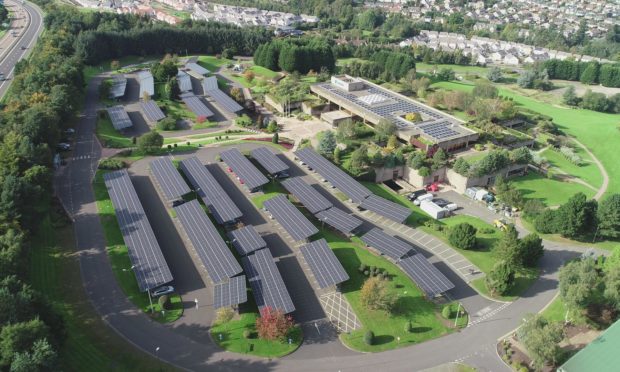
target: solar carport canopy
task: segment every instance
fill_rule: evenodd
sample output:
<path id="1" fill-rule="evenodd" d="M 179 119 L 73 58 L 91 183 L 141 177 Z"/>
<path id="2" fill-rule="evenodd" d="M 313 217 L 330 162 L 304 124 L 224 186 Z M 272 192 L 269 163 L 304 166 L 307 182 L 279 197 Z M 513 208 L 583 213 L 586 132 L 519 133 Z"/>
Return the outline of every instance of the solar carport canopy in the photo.
<path id="1" fill-rule="evenodd" d="M 407 243 L 393 236 L 387 234 L 379 228 L 375 227 L 360 238 L 367 245 L 379 251 L 392 259 L 397 260 L 413 251 L 413 247 Z"/>
<path id="2" fill-rule="evenodd" d="M 365 209 L 372 211 L 382 216 L 392 220 L 399 223 L 403 223 L 408 217 L 412 211 L 408 208 L 385 199 L 379 196 L 373 194 L 368 197 L 361 202 L 360 206 Z"/>
<path id="3" fill-rule="evenodd" d="M 215 227 L 209 219 L 196 199 L 173 208 L 174 209 L 181 225 L 185 231 L 209 276 L 214 283 L 220 283 L 242 272 L 242 270 L 240 266 Z"/>
<path id="4" fill-rule="evenodd" d="M 152 123 L 156 122 L 165 118 L 165 115 L 155 101 L 151 100 L 145 102 L 143 101 L 140 102 L 140 106 L 148 121 Z"/>
<path id="5" fill-rule="evenodd" d="M 133 125 L 131 120 L 123 106 L 118 105 L 106 109 L 109 116 L 113 126 L 115 130 L 120 130 L 131 127 Z"/>
<path id="6" fill-rule="evenodd" d="M 120 228 L 138 284 L 140 291 L 144 292 L 170 282 L 173 278 L 140 202 L 126 169 L 104 174 L 104 180 L 117 217 Z"/>
<path id="7" fill-rule="evenodd" d="M 235 173 L 251 191 L 263 185 L 268 183 L 269 181 L 238 149 L 234 148 L 223 152 L 220 155 L 222 159 Z"/>
<path id="8" fill-rule="evenodd" d="M 161 157 L 150 162 L 150 170 L 162 190 L 167 201 L 172 201 L 180 199 L 184 195 L 192 191 L 190 189 L 179 173 L 169 157 Z"/>
<path id="9" fill-rule="evenodd" d="M 402 259 L 397 263 L 406 274 L 425 292 L 428 297 L 434 297 L 455 287 L 453 283 L 447 278 L 432 264 L 422 255 L 418 253 Z"/>
<path id="10" fill-rule="evenodd" d="M 295 152 L 295 155 L 302 161 L 315 170 L 324 178 L 346 195 L 355 203 L 359 203 L 367 197 L 371 195 L 371 191 L 355 180 L 335 165 L 333 164 L 310 148 L 305 148 Z"/>
<path id="11" fill-rule="evenodd" d="M 302 246 L 300 249 L 314 276 L 316 278 L 320 288 L 322 289 L 344 282 L 350 278 L 335 255 L 328 245 L 325 239 L 321 239 Z"/>
<path id="12" fill-rule="evenodd" d="M 281 182 L 284 187 L 312 213 L 314 214 L 332 207 L 334 205 L 310 185 L 305 182 L 301 177 L 294 177 Z"/>
<path id="13" fill-rule="evenodd" d="M 264 202 L 264 206 L 294 239 L 297 241 L 303 240 L 319 232 L 318 229 L 292 204 L 290 203 L 285 195 L 280 194 Z"/>
<path id="14" fill-rule="evenodd" d="M 219 106 L 227 111 L 234 113 L 241 111 L 243 107 L 225 93 L 218 89 L 213 90 L 205 91 L 205 94 L 211 97 Z"/>
<path id="15" fill-rule="evenodd" d="M 200 161 L 197 157 L 190 157 L 180 162 L 180 168 L 188 179 L 197 193 L 218 223 L 223 224 L 235 221 L 241 217 L 242 213 L 232 200 L 209 171 Z"/>
<path id="16" fill-rule="evenodd" d="M 214 285 L 214 308 L 228 307 L 247 302 L 247 291 L 245 274 L 231 278 L 225 282 Z"/>
<path id="17" fill-rule="evenodd" d="M 288 171 L 289 167 L 269 149 L 265 147 L 260 147 L 251 151 L 251 156 L 269 173 L 273 175 L 284 171 Z"/>
<path id="18" fill-rule="evenodd" d="M 252 290 L 258 308 L 262 311 L 263 308 L 268 307 L 281 310 L 286 314 L 293 312 L 295 308 L 282 278 L 279 272 L 271 254 L 268 249 L 262 249 L 241 259 Z"/>
<path id="19" fill-rule="evenodd" d="M 345 234 L 349 234 L 350 233 L 357 228 L 362 225 L 363 221 L 355 217 L 336 207 L 333 207 L 326 210 L 320 212 L 315 215 L 316 218 L 324 222 Z"/>
<path id="20" fill-rule="evenodd" d="M 264 240 L 258 233 L 252 225 L 248 225 L 243 227 L 236 230 L 229 232 L 228 234 L 232 241 L 233 245 L 237 251 L 241 255 L 246 255 L 257 250 L 264 248 L 267 246 L 266 242 Z"/>
<path id="21" fill-rule="evenodd" d="M 199 117 L 210 117 L 214 115 L 214 114 L 204 103 L 199 97 L 194 95 L 190 93 L 185 93 L 181 95 L 181 99 L 194 114 Z"/>

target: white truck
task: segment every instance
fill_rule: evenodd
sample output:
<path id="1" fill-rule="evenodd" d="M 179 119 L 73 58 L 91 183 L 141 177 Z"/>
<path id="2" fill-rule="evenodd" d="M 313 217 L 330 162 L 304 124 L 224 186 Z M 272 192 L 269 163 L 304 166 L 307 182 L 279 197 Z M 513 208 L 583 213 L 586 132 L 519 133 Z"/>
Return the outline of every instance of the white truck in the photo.
<path id="1" fill-rule="evenodd" d="M 431 200 L 423 200 L 420 204 L 420 208 L 425 212 L 435 219 L 440 219 L 446 217 L 449 213 L 449 211 L 444 208 L 443 208 L 436 204 Z"/>

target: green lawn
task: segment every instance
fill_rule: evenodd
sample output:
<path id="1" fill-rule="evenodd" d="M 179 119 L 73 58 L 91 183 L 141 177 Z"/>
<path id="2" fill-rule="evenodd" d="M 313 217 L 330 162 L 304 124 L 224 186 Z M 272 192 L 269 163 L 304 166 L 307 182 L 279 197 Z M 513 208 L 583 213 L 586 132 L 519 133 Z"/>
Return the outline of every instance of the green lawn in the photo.
<path id="1" fill-rule="evenodd" d="M 107 246 L 106 248 L 114 274 L 120 286 L 124 293 L 132 303 L 158 321 L 163 323 L 172 322 L 178 319 L 183 314 L 183 306 L 180 296 L 177 295 L 171 296 L 172 308 L 163 313 L 156 299 L 153 299 L 153 308 L 151 309 L 148 294 L 140 292 L 134 273 L 132 270 L 127 248 L 124 243 L 111 200 L 110 199 L 103 178 L 104 172 L 98 171 L 95 177 L 93 186 L 96 199 L 98 212 L 103 228 Z"/>
<path id="2" fill-rule="evenodd" d="M 105 60 L 94 66 L 86 65 L 83 72 L 86 83 L 93 77 L 98 74 L 112 70 L 111 69 L 110 64 L 112 60 Z M 161 55 L 145 56 L 127 56 L 117 59 L 120 63 L 121 69 L 125 66 L 144 62 L 145 61 L 157 60 L 161 59 Z"/>
<path id="3" fill-rule="evenodd" d="M 73 229 L 72 225 L 62 226 L 56 225 L 49 216 L 44 216 L 38 231 L 33 235 L 29 263 L 29 281 L 35 289 L 47 295 L 53 306 L 63 317 L 67 333 L 65 341 L 59 351 L 60 370 L 75 371 L 143 370 L 160 371 L 172 369 L 143 353 L 128 343 L 109 327 L 94 310 L 84 291 L 78 259 L 75 253 Z"/>
<path id="4" fill-rule="evenodd" d="M 461 74 L 474 73 L 479 75 L 485 79 L 488 69 L 487 67 L 474 66 L 465 65 L 467 66 L 458 65 L 454 65 L 438 64 L 439 65 L 432 64 L 428 64 L 420 62 L 416 62 L 416 71 L 421 72 L 431 72 L 435 67 L 439 70 L 446 68 L 451 69 L 457 74 Z"/>
<path id="5" fill-rule="evenodd" d="M 540 313 L 548 320 L 552 322 L 560 322 L 564 323 L 566 316 L 567 308 L 559 295 L 558 295 L 545 310 Z M 578 325 L 587 324 L 588 322 L 587 318 L 582 314 L 578 311 L 568 311 L 568 320 L 572 323 Z"/>
<path id="6" fill-rule="evenodd" d="M 476 151 L 463 156 L 470 164 L 474 163 L 480 160 L 485 157 L 488 153 L 488 151 Z"/>
<path id="7" fill-rule="evenodd" d="M 104 147 L 115 148 L 124 148 L 133 147 L 132 140 L 131 138 L 127 137 L 120 133 L 113 127 L 111 122 L 106 113 L 104 118 L 98 117 L 97 121 L 96 132 L 97 136 Z"/>
<path id="8" fill-rule="evenodd" d="M 205 129 L 214 128 L 218 126 L 218 123 L 214 122 L 206 121 L 202 123 L 197 123 L 192 126 L 192 129 L 195 130 Z"/>
<path id="9" fill-rule="evenodd" d="M 593 197 L 596 192 L 587 186 L 578 183 L 570 182 L 566 182 L 556 179 L 550 179 L 540 174 L 532 172 L 525 176 L 511 179 L 511 183 L 518 189 L 522 191 L 524 198 L 529 199 L 540 199 L 546 206 L 553 206 L 561 204 L 565 202 L 577 192 L 582 192 L 589 197 Z"/>
<path id="10" fill-rule="evenodd" d="M 196 139 L 209 138 L 219 136 L 224 136 L 222 137 L 230 136 L 251 135 L 256 133 L 245 131 L 233 132 L 229 132 L 221 131 L 223 132 L 207 133 L 199 134 L 187 136 L 187 138 L 192 139 Z"/>
<path id="11" fill-rule="evenodd" d="M 264 202 L 280 194 L 287 194 L 287 191 L 281 186 L 279 182 L 273 182 L 273 181 L 263 186 L 263 195 L 254 196 L 251 199 L 255 206 L 260 209 L 263 208 Z"/>
<path id="12" fill-rule="evenodd" d="M 551 149 L 544 150 L 541 154 L 544 158 L 546 158 L 551 166 L 561 169 L 564 172 L 570 175 L 581 179 L 590 185 L 597 188 L 601 186 L 603 178 L 598 168 L 589 155 L 579 146 L 575 151 L 582 159 L 583 161 L 581 165 L 574 164 L 568 160 L 560 153 Z"/>
<path id="13" fill-rule="evenodd" d="M 226 65 L 230 63 L 234 63 L 234 61 L 227 59 L 222 58 L 218 58 L 214 56 L 203 55 L 198 57 L 198 64 L 205 68 L 213 73 L 217 71 L 221 66 Z"/>
<path id="14" fill-rule="evenodd" d="M 294 352 L 301 345 L 303 338 L 301 328 L 296 325 L 285 341 L 269 341 L 258 338 L 255 325 L 258 313 L 242 313 L 239 320 L 233 320 L 227 323 L 215 325 L 211 328 L 211 335 L 213 339 L 219 346 L 228 351 L 237 353 L 254 355 L 264 357 L 281 357 Z M 251 338 L 243 338 L 243 332 L 248 329 L 251 333 Z M 288 338 L 290 338 L 291 342 L 289 345 Z"/>

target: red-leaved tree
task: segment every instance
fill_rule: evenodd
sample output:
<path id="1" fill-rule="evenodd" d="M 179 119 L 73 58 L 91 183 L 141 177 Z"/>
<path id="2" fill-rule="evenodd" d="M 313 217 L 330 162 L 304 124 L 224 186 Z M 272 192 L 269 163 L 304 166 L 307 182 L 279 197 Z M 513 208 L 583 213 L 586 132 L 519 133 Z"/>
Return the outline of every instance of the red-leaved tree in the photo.
<path id="1" fill-rule="evenodd" d="M 256 328 L 260 338 L 268 340 L 283 340 L 294 325 L 293 320 L 291 316 L 286 316 L 280 309 L 273 309 L 269 307 L 264 307 L 261 312 L 261 316 L 256 321 Z"/>

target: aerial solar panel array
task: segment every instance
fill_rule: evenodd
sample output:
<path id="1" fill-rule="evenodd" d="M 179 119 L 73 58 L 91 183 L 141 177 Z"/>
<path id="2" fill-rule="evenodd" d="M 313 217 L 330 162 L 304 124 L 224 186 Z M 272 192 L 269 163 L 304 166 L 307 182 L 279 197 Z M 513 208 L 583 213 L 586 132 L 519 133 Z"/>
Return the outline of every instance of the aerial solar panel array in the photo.
<path id="1" fill-rule="evenodd" d="M 383 198 L 376 195 L 371 195 L 362 201 L 360 205 L 363 208 L 374 212 L 380 215 L 390 219 L 399 223 L 403 223 L 409 216 L 412 212 L 411 209 L 388 200 Z"/>
<path id="2" fill-rule="evenodd" d="M 300 250 L 318 283 L 319 287 L 323 289 L 341 283 L 349 279 L 348 275 L 335 255 L 328 245 L 325 239 L 321 239 L 302 246 Z"/>
<path id="3" fill-rule="evenodd" d="M 214 287 L 214 308 L 217 309 L 225 307 L 229 307 L 244 303 L 247 301 L 247 292 L 245 275 L 240 275 L 229 279 L 228 281 L 217 284 Z"/>
<path id="4" fill-rule="evenodd" d="M 130 127 L 133 125 L 131 120 L 127 113 L 122 105 L 119 105 L 107 108 L 107 112 L 113 125 L 114 129 L 119 130 L 125 129 Z"/>
<path id="5" fill-rule="evenodd" d="M 234 222 L 242 217 L 242 213 L 229 196 L 209 171 L 200 161 L 197 157 L 190 157 L 180 162 L 180 168 L 188 179 L 200 198 L 209 209 L 215 219 L 218 223 L 223 224 Z"/>
<path id="6" fill-rule="evenodd" d="M 167 201 L 172 201 L 180 199 L 184 195 L 190 193 L 191 191 L 187 184 L 183 179 L 169 157 L 161 157 L 150 162 L 150 170 L 163 193 Z"/>
<path id="7" fill-rule="evenodd" d="M 196 252 L 213 283 L 221 283 L 242 272 L 242 270 L 239 264 L 213 224 L 205 213 L 197 200 L 193 200 L 175 207 L 174 208 L 180 223 L 192 244 Z"/>
<path id="8" fill-rule="evenodd" d="M 273 257 L 268 249 L 261 249 L 252 254 L 242 258 L 242 262 L 251 287 L 254 298 L 259 309 L 261 311 L 266 307 L 282 310 L 286 315 L 296 310 L 279 271 L 274 261 Z"/>
<path id="9" fill-rule="evenodd" d="M 269 181 L 240 151 L 236 148 L 232 148 L 232 149 L 224 151 L 220 154 L 221 158 L 239 178 L 250 190 L 254 190 L 268 183 Z"/>
<path id="10" fill-rule="evenodd" d="M 329 225 L 345 234 L 350 234 L 355 230 L 362 225 L 363 221 L 354 216 L 351 215 L 336 207 L 333 207 L 315 214 L 315 217 L 321 221 Z"/>
<path id="11" fill-rule="evenodd" d="M 137 72 L 136 76 L 139 83 L 139 97 L 141 98 L 148 94 L 148 96 L 154 96 L 154 79 L 152 73 L 148 70 L 143 70 L 138 72 Z"/>
<path id="12" fill-rule="evenodd" d="M 421 254 L 417 253 L 403 258 L 397 263 L 406 274 L 425 292 L 427 296 L 431 298 L 454 288 L 456 286 L 447 278 L 431 263 Z"/>
<path id="13" fill-rule="evenodd" d="M 282 185 L 309 211 L 314 214 L 332 207 L 334 205 L 310 185 L 305 182 L 301 177 L 293 177 L 281 182 Z"/>
<path id="14" fill-rule="evenodd" d="M 117 217 L 118 222 L 129 256 L 138 285 L 141 292 L 153 289 L 164 284 L 171 282 L 173 278 L 156 238 L 128 174 L 127 170 L 120 170 L 104 174 L 104 180 Z"/>
<path id="15" fill-rule="evenodd" d="M 459 132 L 455 131 L 452 127 L 453 123 L 446 121 L 441 121 L 439 122 L 433 122 L 426 124 L 418 126 L 423 132 L 432 137 L 438 139 L 444 139 L 452 137 L 459 135 Z"/>
<path id="16" fill-rule="evenodd" d="M 190 62 L 186 64 L 185 67 L 196 73 L 200 75 L 205 75 L 209 73 L 210 71 L 203 67 L 198 64 L 199 63 L 194 62 Z"/>
<path id="17" fill-rule="evenodd" d="M 205 104 L 199 97 L 194 95 L 190 93 L 186 93 L 181 95 L 181 99 L 194 114 L 199 117 L 205 117 L 207 118 L 213 116 L 214 114 Z"/>
<path id="18" fill-rule="evenodd" d="M 192 91 L 192 84 L 190 75 L 189 75 L 185 72 L 181 70 L 178 70 L 177 76 L 177 80 L 180 92 L 185 93 L 183 92 L 188 92 Z"/>
<path id="19" fill-rule="evenodd" d="M 209 96 L 214 100 L 215 100 L 219 107 L 223 108 L 223 109 L 232 113 L 236 113 L 244 109 L 243 107 L 225 93 L 218 89 L 213 90 L 209 90 L 204 93 Z"/>
<path id="20" fill-rule="evenodd" d="M 269 148 L 265 147 L 260 147 L 251 151 L 252 158 L 256 160 L 268 173 L 274 175 L 279 173 L 289 171 L 289 166 L 285 163 L 272 152 Z"/>
<path id="21" fill-rule="evenodd" d="M 306 239 L 315 234 L 318 233 L 318 229 L 291 203 L 285 195 L 280 194 L 264 202 L 264 207 L 293 238 L 294 240 L 299 241 Z"/>
<path id="22" fill-rule="evenodd" d="M 124 96 L 125 94 L 127 82 L 127 78 L 122 74 L 118 74 L 113 77 L 113 79 L 112 84 L 110 88 L 109 95 L 112 98 L 119 98 Z"/>
<path id="23" fill-rule="evenodd" d="M 233 245 L 239 254 L 243 256 L 251 253 L 255 251 L 266 247 L 267 245 L 263 238 L 261 237 L 252 225 L 248 225 L 241 228 L 232 231 L 228 233 Z"/>
<path id="24" fill-rule="evenodd" d="M 219 90 L 217 78 L 214 76 L 209 76 L 211 77 L 207 77 L 203 78 L 201 83 L 203 90 L 204 93 L 207 94 L 207 92 L 214 90 Z"/>
<path id="25" fill-rule="evenodd" d="M 318 172 L 319 174 L 342 192 L 346 194 L 354 203 L 359 203 L 372 194 L 371 191 L 358 182 L 335 165 L 333 164 L 310 148 L 305 148 L 295 152 L 295 155 L 303 162 Z"/>
<path id="26" fill-rule="evenodd" d="M 379 228 L 375 227 L 361 237 L 361 240 L 368 246 L 395 260 L 396 260 L 415 251 L 411 245 L 393 236 L 389 235 Z"/>
<path id="27" fill-rule="evenodd" d="M 153 123 L 163 119 L 166 117 L 162 110 L 160 108 L 155 101 L 151 100 L 147 101 L 141 101 L 140 106 L 143 113 L 145 114 L 147 121 Z"/>

